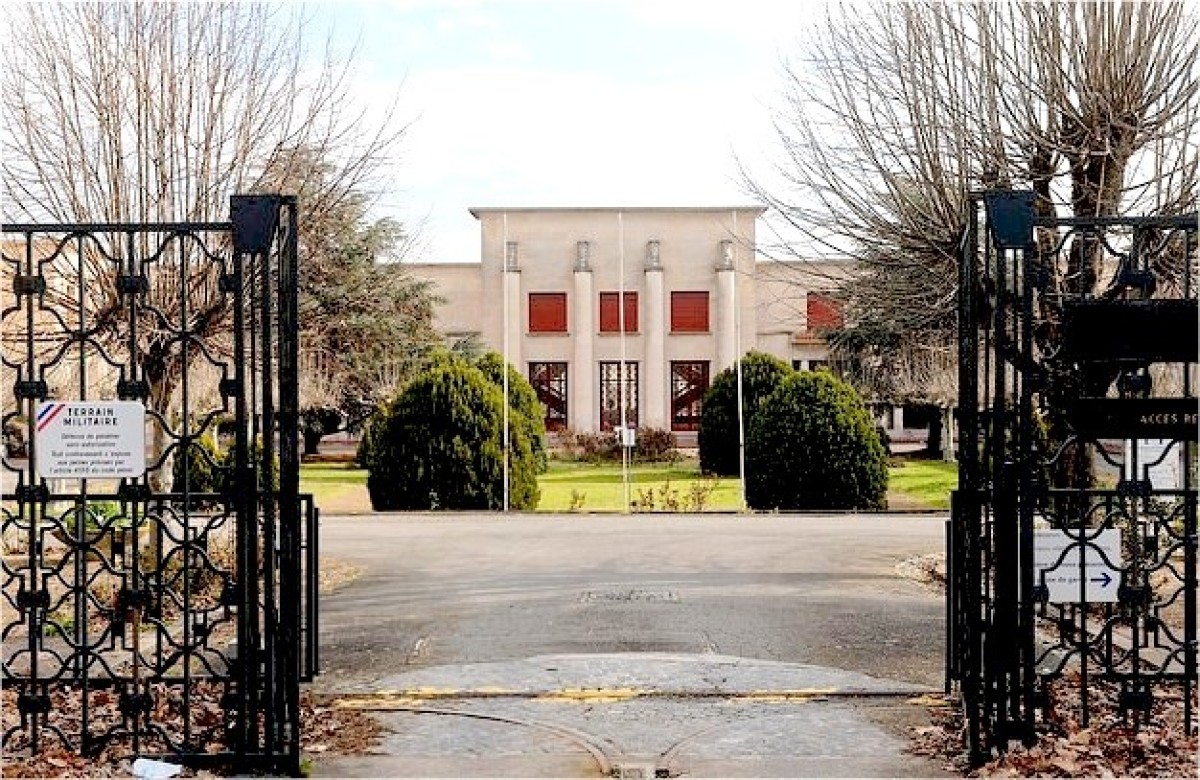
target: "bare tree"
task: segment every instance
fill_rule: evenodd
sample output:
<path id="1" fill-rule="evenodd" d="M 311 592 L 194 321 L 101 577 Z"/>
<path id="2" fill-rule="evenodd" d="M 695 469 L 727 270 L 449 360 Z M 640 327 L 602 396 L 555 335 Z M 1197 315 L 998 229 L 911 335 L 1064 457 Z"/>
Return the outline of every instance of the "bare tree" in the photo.
<path id="1" fill-rule="evenodd" d="M 402 261 L 413 252 L 414 235 L 393 218 L 369 219 L 370 197 L 338 178 L 340 171 L 317 150 L 302 147 L 278 152 L 257 185 L 258 189 L 296 193 L 302 208 L 298 241 L 303 259 L 299 276 L 301 334 L 305 355 L 299 376 L 301 422 L 306 454 L 316 453 L 321 437 L 343 430 L 354 430 L 402 383 L 414 376 L 441 339 L 432 327 L 434 298 L 430 283 L 413 278 Z"/>
<path id="2" fill-rule="evenodd" d="M 1200 18 L 1183 3 L 966 3 L 912 2 L 829 10 L 808 53 L 784 64 L 785 91 L 775 121 L 782 152 L 773 172 L 746 175 L 749 190 L 768 204 L 782 232 L 803 238 L 776 248 L 785 255 L 800 252 L 854 257 L 862 271 L 841 291 L 854 314 L 846 319 L 858 342 L 951 343 L 956 295 L 956 254 L 969 192 L 988 187 L 1026 187 L 1036 192 L 1040 212 L 1075 216 L 1183 212 L 1196 209 L 1200 140 Z M 1099 248 L 1085 237 L 1071 242 L 1066 264 L 1049 266 L 1053 284 L 1080 294 L 1102 290 Z M 1042 234 L 1043 247 L 1053 245 L 1059 237 Z M 1162 268 L 1167 281 L 1178 269 Z"/>
<path id="3" fill-rule="evenodd" d="M 5 107 L 0 135 L 3 219 L 42 222 L 127 222 L 220 220 L 226 218 L 230 194 L 251 191 L 269 168 L 277 172 L 296 158 L 287 150 L 308 149 L 332 166 L 327 192 L 316 193 L 308 207 L 323 208 L 346 192 L 371 192 L 406 128 L 392 122 L 392 110 L 374 116 L 353 96 L 353 56 L 338 56 L 327 38 L 324 51 L 311 52 L 304 12 L 258 3 L 121 3 L 5 4 L 3 14 L 7 29 L 17 31 L 0 53 L 0 97 Z M 190 289 L 188 320 L 197 339 L 219 351 L 229 323 L 212 264 L 189 262 L 185 255 L 201 250 L 180 245 L 180 259 L 158 263 L 148 299 L 163 317 L 146 317 L 138 330 L 152 408 L 166 417 L 172 410 L 179 381 L 199 352 L 182 353 L 163 322 L 179 322 L 180 289 Z M 106 267 L 108 250 L 94 244 L 81 252 L 84 306 L 99 343 L 117 333 L 118 294 Z"/>

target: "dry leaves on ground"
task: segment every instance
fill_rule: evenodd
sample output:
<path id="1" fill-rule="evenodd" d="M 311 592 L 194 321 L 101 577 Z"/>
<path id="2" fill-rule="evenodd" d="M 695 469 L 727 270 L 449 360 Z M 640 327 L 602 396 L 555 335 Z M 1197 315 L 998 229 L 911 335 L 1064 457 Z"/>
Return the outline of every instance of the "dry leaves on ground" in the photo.
<path id="1" fill-rule="evenodd" d="M 301 719 L 302 727 L 301 752 L 308 754 L 325 754 L 356 755 L 370 752 L 376 745 L 384 730 L 379 721 L 369 713 L 360 710 L 338 709 L 327 706 L 315 706 L 307 693 L 302 699 Z"/>
<path id="2" fill-rule="evenodd" d="M 326 556 L 320 556 L 318 572 L 319 587 L 320 593 L 328 593 L 343 587 L 362 576 L 365 570 L 361 566 L 342 560 Z"/>
<path id="3" fill-rule="evenodd" d="M 1054 703 L 1049 717 L 1038 724 L 1038 742 L 1029 748 L 1014 741 L 1008 752 L 972 770 L 965 755 L 965 723 L 958 705 L 930 707 L 933 725 L 914 730 L 909 750 L 914 753 L 942 760 L 945 769 L 969 777 L 1197 777 L 1200 773 L 1197 761 L 1197 737 L 1185 735 L 1183 719 L 1183 697 L 1176 691 L 1158 690 L 1150 718 L 1135 726 L 1132 717 L 1122 718 L 1117 707 L 1115 686 L 1102 682 L 1089 682 L 1089 727 L 1082 725 L 1079 680 L 1075 674 L 1050 683 L 1050 699 Z"/>
<path id="4" fill-rule="evenodd" d="M 94 757 L 86 758 L 76 755 L 58 740 L 50 738 L 43 741 L 40 752 L 33 756 L 15 755 L 16 751 L 6 749 L 0 768 L 0 778 L 36 778 L 132 777 L 132 757 L 127 742 L 114 742 Z M 383 732 L 380 723 L 368 713 L 314 705 L 308 691 L 301 694 L 301 754 L 360 754 L 371 750 Z M 193 722 L 220 723 L 219 686 L 212 685 L 195 690 L 192 697 Z M 60 693 L 52 693 L 53 709 L 51 714 L 52 724 L 63 728 L 79 730 L 77 703 Z M 4 726 L 6 730 L 17 722 L 16 693 L 11 688 L 0 692 Z M 171 725 L 172 721 L 179 721 L 178 704 L 162 696 L 154 716 L 155 722 Z M 223 776 L 226 772 L 185 769 L 178 776 L 188 778 L 211 778 Z M 225 747 L 214 741 L 207 748 L 217 753 Z M 89 718 L 94 728 L 97 709 Z"/>

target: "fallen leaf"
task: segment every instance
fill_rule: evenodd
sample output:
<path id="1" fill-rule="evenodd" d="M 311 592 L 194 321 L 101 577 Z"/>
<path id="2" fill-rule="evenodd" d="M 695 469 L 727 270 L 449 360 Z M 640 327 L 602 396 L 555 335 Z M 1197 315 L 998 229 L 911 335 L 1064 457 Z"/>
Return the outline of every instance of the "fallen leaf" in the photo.
<path id="1" fill-rule="evenodd" d="M 1051 765 L 1065 773 L 1069 776 L 1074 776 L 1078 774 L 1080 769 L 1079 764 L 1070 758 L 1060 757 L 1052 760 Z"/>

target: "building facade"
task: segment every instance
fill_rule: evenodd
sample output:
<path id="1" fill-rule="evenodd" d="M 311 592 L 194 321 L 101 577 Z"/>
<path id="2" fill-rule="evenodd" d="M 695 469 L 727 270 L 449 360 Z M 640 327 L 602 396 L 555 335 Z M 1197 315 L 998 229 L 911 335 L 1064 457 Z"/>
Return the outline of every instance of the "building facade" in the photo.
<path id="1" fill-rule="evenodd" d="M 697 430 L 701 398 L 715 375 L 751 348 L 774 354 L 799 369 L 817 368 L 828 359 L 820 328 L 835 324 L 838 312 L 821 292 L 845 276 L 845 263 L 784 263 L 759 259 L 755 247 L 760 205 L 722 208 L 473 208 L 482 230 L 479 263 L 410 265 L 415 276 L 430 280 L 445 303 L 438 307 L 435 325 L 451 338 L 474 333 L 525 373 L 545 405 L 549 430 L 598 431 L 622 426 L 663 428 L 682 433 Z"/>

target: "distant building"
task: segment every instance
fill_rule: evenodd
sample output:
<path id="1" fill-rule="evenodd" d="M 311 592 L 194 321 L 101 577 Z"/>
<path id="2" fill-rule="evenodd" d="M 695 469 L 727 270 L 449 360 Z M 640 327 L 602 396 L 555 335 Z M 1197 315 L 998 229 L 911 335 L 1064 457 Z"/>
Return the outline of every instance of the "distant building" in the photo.
<path id="1" fill-rule="evenodd" d="M 839 313 L 822 291 L 847 274 L 848 264 L 833 262 L 777 262 L 758 259 L 755 247 L 757 218 L 765 211 L 760 205 L 719 208 L 472 208 L 481 225 L 481 262 L 412 265 L 414 276 L 429 280 L 446 303 L 436 309 L 435 326 L 451 339 L 477 332 L 488 347 L 502 353 L 529 378 L 546 408 L 548 430 L 606 431 L 621 424 L 620 400 L 624 394 L 628 425 L 691 432 L 698 427 L 701 398 L 715 375 L 751 348 L 774 354 L 800 370 L 825 366 L 829 353 L 819 330 L 837 324 Z"/>

